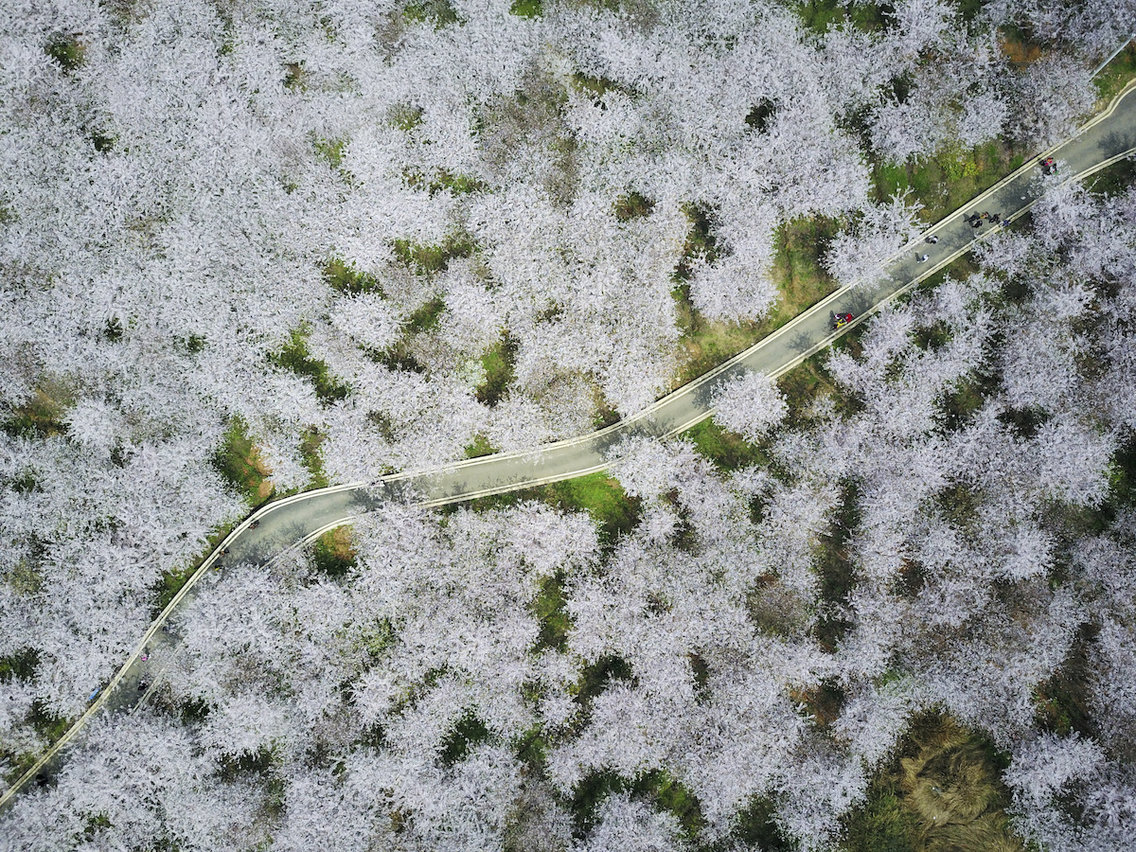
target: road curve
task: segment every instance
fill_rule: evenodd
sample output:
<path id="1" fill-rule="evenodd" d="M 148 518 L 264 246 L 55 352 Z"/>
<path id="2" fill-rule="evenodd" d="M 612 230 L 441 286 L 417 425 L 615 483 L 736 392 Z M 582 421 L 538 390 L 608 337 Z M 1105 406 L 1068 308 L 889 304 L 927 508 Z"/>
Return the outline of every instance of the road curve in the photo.
<path id="1" fill-rule="evenodd" d="M 999 229 L 989 224 L 974 230 L 965 218 L 969 213 L 989 211 L 1010 222 L 1025 214 L 1051 184 L 1082 179 L 1136 151 L 1136 84 L 1134 80 L 1100 113 L 1064 142 L 1034 157 L 1009 176 L 925 231 L 917 241 L 903 247 L 881 265 L 879 280 L 841 288 L 737 356 L 664 397 L 637 414 L 597 432 L 519 452 L 486 456 L 435 469 L 397 473 L 371 483 L 354 483 L 306 492 L 269 503 L 236 527 L 207 558 L 147 630 L 124 665 L 60 740 L 0 797 L 0 808 L 35 777 L 53 772 L 66 746 L 75 740 L 91 717 L 104 707 L 128 711 L 151 692 L 137 690 L 139 680 L 157 681 L 177 641 L 163 631 L 171 614 L 193 597 L 199 579 L 224 564 L 267 563 L 285 550 L 313 540 L 327 530 L 346 524 L 391 497 L 406 498 L 425 506 L 438 506 L 576 477 L 604 469 L 608 448 L 630 436 L 672 436 L 713 415 L 711 396 L 718 383 L 745 371 L 759 371 L 777 377 L 828 345 L 848 328 L 832 332 L 829 312 L 854 313 L 855 324 L 973 248 L 977 241 Z M 1060 175 L 1043 179 L 1038 164 L 1046 157 L 1054 157 L 1060 164 Z M 935 245 L 923 242 L 929 234 L 939 238 Z"/>

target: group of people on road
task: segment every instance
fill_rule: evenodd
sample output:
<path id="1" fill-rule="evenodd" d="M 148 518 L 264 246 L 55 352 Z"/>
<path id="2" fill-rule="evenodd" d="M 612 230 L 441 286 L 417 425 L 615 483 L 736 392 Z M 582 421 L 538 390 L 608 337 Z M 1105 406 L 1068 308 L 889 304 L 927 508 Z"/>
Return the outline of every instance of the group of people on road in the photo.
<path id="1" fill-rule="evenodd" d="M 1053 157 L 1049 157 L 1041 161 L 1041 168 L 1043 173 L 1047 175 L 1056 174 L 1057 172 L 1057 163 Z"/>
<path id="2" fill-rule="evenodd" d="M 972 212 L 966 216 L 967 221 L 972 227 L 977 229 L 986 223 L 993 225 L 997 225 L 1003 223 L 999 213 L 987 213 L 989 212 L 975 213 Z"/>

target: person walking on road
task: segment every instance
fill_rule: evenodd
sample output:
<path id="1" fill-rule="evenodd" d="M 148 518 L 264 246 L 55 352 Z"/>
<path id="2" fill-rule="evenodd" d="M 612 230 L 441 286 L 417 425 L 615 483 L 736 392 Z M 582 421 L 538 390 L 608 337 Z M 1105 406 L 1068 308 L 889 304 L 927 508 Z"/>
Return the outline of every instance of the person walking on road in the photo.
<path id="1" fill-rule="evenodd" d="M 936 235 L 930 235 L 925 238 L 925 242 L 929 244 L 937 244 L 939 241 L 939 237 Z"/>

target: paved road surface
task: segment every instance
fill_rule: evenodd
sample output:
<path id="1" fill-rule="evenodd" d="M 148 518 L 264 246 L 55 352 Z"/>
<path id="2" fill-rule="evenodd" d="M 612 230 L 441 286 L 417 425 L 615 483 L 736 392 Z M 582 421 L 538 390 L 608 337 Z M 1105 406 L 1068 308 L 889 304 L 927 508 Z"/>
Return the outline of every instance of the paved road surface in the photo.
<path id="1" fill-rule="evenodd" d="M 711 395 L 718 382 L 744 371 L 755 370 L 777 377 L 839 337 L 831 328 L 830 313 L 854 313 L 857 322 L 966 252 L 997 226 L 972 227 L 965 218 L 971 212 L 997 213 L 1009 220 L 1022 216 L 1051 184 L 1084 177 L 1136 151 L 1136 84 L 1131 84 L 1109 108 L 1066 142 L 1039 155 L 1001 182 L 924 232 L 940 239 L 933 245 L 920 240 L 899 250 L 885 265 L 879 282 L 840 289 L 732 360 L 657 401 L 643 412 L 596 433 L 540 447 L 529 453 L 498 454 L 458 463 L 446 468 L 397 474 L 372 483 L 360 483 L 309 492 L 270 503 L 236 528 L 203 564 L 146 633 L 125 664 L 77 722 L 46 756 L 0 797 L 0 808 L 31 779 L 49 776 L 56 767 L 62 750 L 103 706 L 127 711 L 148 696 L 177 647 L 176 639 L 163 629 L 171 613 L 191 599 L 199 579 L 225 564 L 270 561 L 274 555 L 348 522 L 390 497 L 408 497 L 424 505 L 435 506 L 584 475 L 605 468 L 605 451 L 627 436 L 671 436 L 712 415 Z M 1044 157 L 1056 157 L 1060 167 L 1059 175 L 1044 177 L 1037 165 Z M 921 254 L 929 255 L 925 262 L 916 261 Z"/>

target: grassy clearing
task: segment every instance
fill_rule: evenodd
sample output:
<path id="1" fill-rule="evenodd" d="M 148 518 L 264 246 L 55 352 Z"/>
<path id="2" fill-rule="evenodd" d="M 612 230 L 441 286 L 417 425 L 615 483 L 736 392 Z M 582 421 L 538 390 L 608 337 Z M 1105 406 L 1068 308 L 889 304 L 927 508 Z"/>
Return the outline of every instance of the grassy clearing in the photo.
<path id="1" fill-rule="evenodd" d="M 85 55 L 85 47 L 79 40 L 76 34 L 55 33 L 48 41 L 44 47 L 44 52 L 66 72 L 72 72 L 76 70 L 82 65 Z"/>
<path id="2" fill-rule="evenodd" d="M 456 258 L 468 258 L 474 253 L 476 246 L 466 235 L 456 234 L 446 238 L 442 243 L 434 245 L 419 244 L 405 239 L 397 239 L 392 242 L 396 259 L 406 267 L 423 275 L 444 271 L 450 261 Z"/>
<path id="3" fill-rule="evenodd" d="M 819 536 L 814 557 L 814 569 L 820 580 L 820 592 L 826 614 L 817 621 L 817 642 L 829 652 L 834 652 L 840 640 L 852 625 L 844 615 L 833 614 L 843 612 L 855 581 L 855 567 L 848 550 L 848 540 L 860 522 L 859 493 L 855 482 L 846 481 L 842 483 L 840 499 L 833 511 L 829 528 Z"/>
<path id="4" fill-rule="evenodd" d="M 326 363 L 312 357 L 306 349 L 305 329 L 297 329 L 292 332 L 288 343 L 278 352 L 269 355 L 269 361 L 277 366 L 291 371 L 310 380 L 317 396 L 325 406 L 345 398 L 350 392 L 350 387 L 332 376 Z"/>
<path id="5" fill-rule="evenodd" d="M 30 400 L 18 407 L 11 409 L 9 415 L 0 426 L 9 436 L 27 439 L 43 439 L 66 433 L 66 426 L 63 420 L 64 412 L 73 400 L 73 395 L 61 382 L 45 381 L 36 390 Z"/>
<path id="6" fill-rule="evenodd" d="M 573 790 L 571 807 L 578 829 L 584 830 L 593 825 L 598 807 L 609 796 L 615 793 L 625 792 L 638 799 L 649 798 L 661 809 L 669 812 L 676 817 L 687 838 L 696 838 L 705 823 L 700 804 L 692 792 L 665 771 L 656 770 L 642 774 L 632 779 L 627 779 L 610 772 L 594 773 L 588 776 Z"/>
<path id="7" fill-rule="evenodd" d="M 805 0 L 793 6 L 805 28 L 819 35 L 823 35 L 831 27 L 853 27 L 868 32 L 887 28 L 889 6 L 879 6 L 865 3 L 847 4 L 839 0 Z"/>
<path id="8" fill-rule="evenodd" d="M 325 533 L 311 545 L 311 557 L 313 565 L 318 572 L 333 578 L 341 578 L 356 565 L 357 552 L 354 545 L 351 527 L 341 526 Z"/>
<path id="9" fill-rule="evenodd" d="M 454 7 L 446 0 L 416 0 L 404 8 L 403 15 L 406 21 L 413 24 L 428 24 L 437 29 L 459 22 L 459 17 Z"/>
<path id="10" fill-rule="evenodd" d="M 587 511 L 599 528 L 600 539 L 605 548 L 610 548 L 618 538 L 634 529 L 640 520 L 641 504 L 640 499 L 629 497 L 617 480 L 601 472 L 551 484 L 473 500 L 465 504 L 477 512 L 510 506 L 529 500 L 537 500 L 566 512 Z M 454 506 L 443 511 L 456 511 Z"/>
<path id="11" fill-rule="evenodd" d="M 1130 80 L 1136 78 L 1136 41 L 1130 41 L 1124 50 L 1119 53 L 1094 79 L 1094 84 L 1097 89 L 1100 99 L 1098 107 L 1102 108 L 1116 96 Z"/>
<path id="12" fill-rule="evenodd" d="M 299 448 L 301 462 L 310 475 L 309 488 L 321 488 L 326 487 L 331 483 L 323 468 L 322 444 L 327 437 L 315 427 L 310 427 L 302 432 Z"/>
<path id="13" fill-rule="evenodd" d="M 464 448 L 464 453 L 466 458 L 475 458 L 496 453 L 501 451 L 491 443 L 485 435 L 481 434 L 477 434 L 471 443 Z"/>
<path id="14" fill-rule="evenodd" d="M 921 219 L 928 223 L 937 221 L 975 197 L 1019 167 L 1025 161 L 1025 153 L 1001 141 L 994 141 L 969 149 L 956 146 L 946 148 L 930 158 L 902 164 L 876 162 L 872 169 L 874 201 L 882 202 L 909 189 L 912 198 L 923 204 Z"/>
<path id="15" fill-rule="evenodd" d="M 355 266 L 346 262 L 339 258 L 333 257 L 326 262 L 323 268 L 324 278 L 331 287 L 338 292 L 348 295 L 375 294 L 379 296 L 384 295 L 381 285 L 374 277 L 357 270 Z"/>
<path id="16" fill-rule="evenodd" d="M 769 460 L 764 449 L 749 443 L 741 436 L 722 427 L 711 418 L 705 420 L 682 433 L 681 437 L 693 442 L 697 451 L 712 462 L 722 471 L 731 471 L 751 465 L 768 466 Z"/>
<path id="17" fill-rule="evenodd" d="M 775 237 L 776 256 L 770 273 L 780 295 L 777 303 L 767 316 L 761 320 L 736 323 L 712 321 L 703 316 L 691 303 L 689 285 L 682 281 L 674 292 L 676 302 L 678 325 L 682 332 L 679 369 L 671 389 L 685 384 L 752 345 L 836 289 L 836 282 L 821 268 L 820 259 L 825 245 L 837 229 L 836 221 L 824 218 L 794 220 L 779 227 Z M 686 257 L 700 255 L 712 258 L 716 251 L 706 214 L 696 211 L 692 215 L 692 234 L 687 244 Z M 680 280 L 687 274 L 681 262 L 677 273 Z"/>
<path id="18" fill-rule="evenodd" d="M 269 478 L 270 474 L 247 432 L 247 426 L 241 418 L 235 416 L 230 423 L 221 446 L 212 458 L 212 464 L 225 481 L 251 504 L 256 504 L 268 498 L 273 492 L 273 486 Z"/>
<path id="19" fill-rule="evenodd" d="M 1012 832 L 1004 810 L 1010 799 L 1000 777 L 1008 761 L 984 736 L 965 729 L 946 716 L 928 715 L 914 721 L 906 737 L 902 740 L 890 765 L 878 774 L 870 788 L 867 802 L 846 819 L 847 832 L 842 847 L 846 852 L 900 852 L 964 850 L 988 850 L 992 852 L 1018 852 L 1024 846 Z"/>
<path id="20" fill-rule="evenodd" d="M 510 7 L 510 13 L 521 17 L 530 18 L 534 18 L 542 16 L 543 12 L 543 7 L 542 0 L 514 0 Z"/>
<path id="21" fill-rule="evenodd" d="M 515 361 L 518 343 L 505 332 L 501 339 L 482 356 L 481 361 L 487 377 L 477 389 L 476 398 L 482 403 L 492 407 L 498 404 L 505 396 L 515 377 Z"/>

